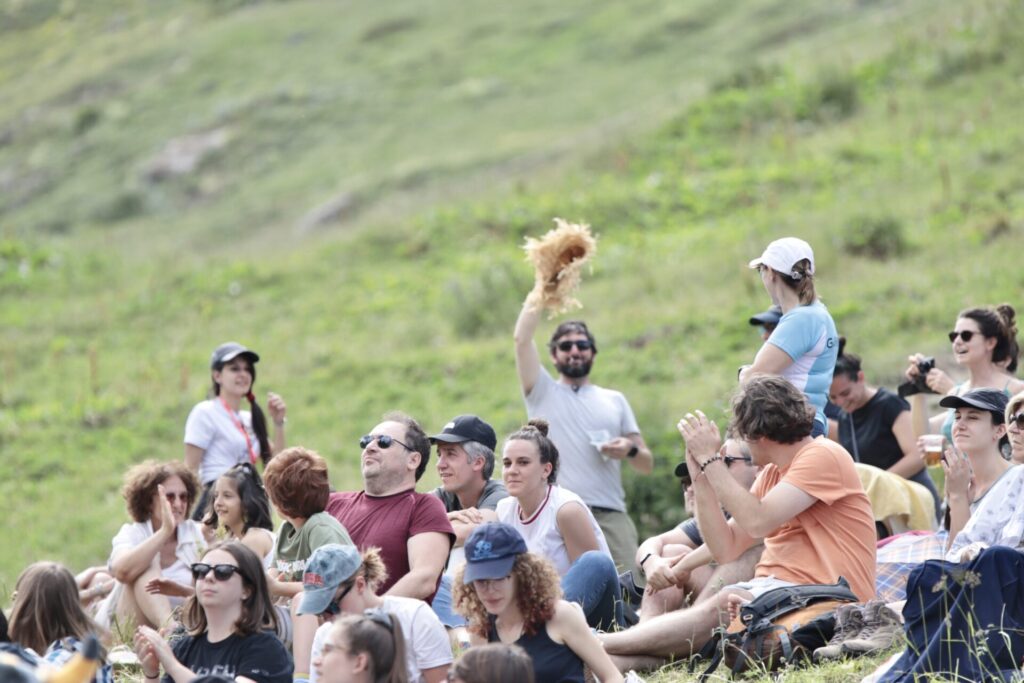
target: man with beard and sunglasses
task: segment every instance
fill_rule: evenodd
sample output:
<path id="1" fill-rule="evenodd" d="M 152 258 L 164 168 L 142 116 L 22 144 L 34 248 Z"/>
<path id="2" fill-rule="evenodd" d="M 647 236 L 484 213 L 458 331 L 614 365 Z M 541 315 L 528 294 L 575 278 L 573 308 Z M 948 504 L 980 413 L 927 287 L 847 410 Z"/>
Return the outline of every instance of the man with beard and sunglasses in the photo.
<path id="1" fill-rule="evenodd" d="M 528 297 L 516 323 L 514 334 L 517 370 L 529 418 L 543 418 L 550 423 L 549 437 L 559 450 L 562 461 L 557 483 L 581 497 L 590 508 L 603 532 L 619 571 L 633 569 L 638 542 L 636 527 L 628 513 L 621 478 L 621 465 L 624 460 L 639 473 L 648 474 L 653 470 L 653 456 L 644 441 L 630 405 L 621 392 L 599 386 L 591 382 L 589 376 L 598 349 L 593 336 L 583 321 L 566 321 L 559 325 L 551 336 L 548 347 L 552 362 L 558 374 L 557 381 L 542 366 L 534 338 L 542 310 L 533 306 Z"/>
<path id="2" fill-rule="evenodd" d="M 410 597 L 431 602 L 436 591 L 455 536 L 442 502 L 433 494 L 416 492 L 415 487 L 426 468 L 431 449 L 430 441 L 417 421 L 404 413 L 393 412 L 384 416 L 382 422 L 361 438 L 361 468 L 364 484 L 364 491 L 332 493 L 327 504 L 327 511 L 345 526 L 356 546 L 362 551 L 371 546 L 379 547 L 389 576 L 379 587 L 382 594 Z"/>

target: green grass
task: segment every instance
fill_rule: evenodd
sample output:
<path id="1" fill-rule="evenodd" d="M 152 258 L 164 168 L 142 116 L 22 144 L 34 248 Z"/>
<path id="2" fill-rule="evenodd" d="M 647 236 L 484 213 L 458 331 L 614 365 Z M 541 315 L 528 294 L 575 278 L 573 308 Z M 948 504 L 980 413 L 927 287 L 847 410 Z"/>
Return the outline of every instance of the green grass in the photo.
<path id="1" fill-rule="evenodd" d="M 682 514 L 670 470 L 681 453 L 672 427 L 680 413 L 698 406 L 721 417 L 739 365 L 750 360 L 759 342 L 744 320 L 767 301 L 746 263 L 773 237 L 798 233 L 816 247 L 820 291 L 872 380 L 894 386 L 910 351 L 936 353 L 943 367 L 953 366 L 943 335 L 962 306 L 1015 300 L 1024 282 L 1017 250 L 1024 227 L 1024 154 L 1022 9 L 1010 0 L 820 6 L 811 2 L 554 4 L 516 2 L 492 13 L 468 14 L 459 3 L 439 1 L 412 11 L 390 4 L 306 2 L 220 3 L 0 3 L 0 506 L 5 525 L 0 587 L 33 560 L 52 557 L 77 568 L 103 560 L 124 513 L 117 487 L 125 467 L 146 457 L 179 458 L 184 417 L 205 392 L 207 354 L 220 341 L 237 338 L 263 355 L 256 389 L 280 391 L 288 401 L 290 439 L 324 453 L 339 489 L 358 485 L 356 439 L 386 410 L 401 407 L 434 429 L 459 412 L 478 412 L 506 434 L 524 418 L 512 361 L 511 325 L 532 278 L 519 249 L 525 235 L 545 232 L 553 215 L 591 223 L 600 237 L 599 252 L 579 294 L 602 347 L 593 378 L 627 393 L 659 462 L 656 477 L 627 477 L 629 495 L 644 533 L 663 528 Z M 190 176 L 153 184 L 138 169 L 171 138 L 221 126 L 230 129 L 230 142 Z M 301 234 L 295 227 L 301 215 L 342 190 L 353 194 L 356 209 L 336 224 Z M 830 680 L 856 680 L 839 665 Z"/>

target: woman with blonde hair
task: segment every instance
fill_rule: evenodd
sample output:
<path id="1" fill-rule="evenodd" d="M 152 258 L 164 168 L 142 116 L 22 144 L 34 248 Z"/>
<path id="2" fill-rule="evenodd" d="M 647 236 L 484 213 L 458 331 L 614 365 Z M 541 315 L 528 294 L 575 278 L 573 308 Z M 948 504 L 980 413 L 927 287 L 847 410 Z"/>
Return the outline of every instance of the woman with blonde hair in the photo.
<path id="1" fill-rule="evenodd" d="M 329 623 L 339 614 L 359 615 L 368 610 L 380 610 L 395 617 L 404 636 L 407 677 L 410 682 L 440 683 L 444 681 L 453 657 L 449 638 L 442 623 L 427 603 L 414 598 L 376 594 L 378 587 L 386 581 L 387 571 L 379 549 L 371 547 L 361 552 L 353 546 L 327 544 L 315 550 L 307 564 L 301 603 L 298 609 L 299 615 L 314 615 Z M 331 634 L 331 624 L 326 622 L 317 631 L 313 640 L 311 661 L 322 658 L 326 641 Z M 323 683 L 315 667 L 309 683 Z"/>
<path id="2" fill-rule="evenodd" d="M 623 678 L 588 625 L 579 606 L 561 599 L 560 578 L 548 561 L 528 551 L 522 536 L 511 526 L 501 523 L 487 523 L 476 528 L 465 543 L 466 563 L 455 576 L 453 598 L 456 610 L 466 618 L 473 646 L 489 642 L 519 645 L 528 653 L 533 662 L 535 681 L 584 683 L 584 663 L 602 683 L 621 683 Z"/>
<path id="3" fill-rule="evenodd" d="M 79 597 L 79 590 L 75 578 L 67 568 L 52 562 L 37 562 L 25 569 L 17 580 L 8 632 L 13 642 L 38 654 L 47 662 L 56 666 L 62 666 L 81 649 L 88 636 L 102 637 L 102 630 L 83 610 Z M 104 663 L 93 678 L 94 683 L 113 683 L 112 666 Z"/>

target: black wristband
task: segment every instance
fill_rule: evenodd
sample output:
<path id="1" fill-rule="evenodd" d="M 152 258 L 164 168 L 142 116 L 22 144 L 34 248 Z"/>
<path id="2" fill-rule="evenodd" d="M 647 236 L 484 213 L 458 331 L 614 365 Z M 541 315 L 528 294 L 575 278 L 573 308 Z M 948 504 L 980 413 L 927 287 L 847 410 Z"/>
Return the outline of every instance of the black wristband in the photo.
<path id="1" fill-rule="evenodd" d="M 628 458 L 635 458 L 639 452 L 639 447 L 634 444 L 627 453 L 626 456 Z"/>

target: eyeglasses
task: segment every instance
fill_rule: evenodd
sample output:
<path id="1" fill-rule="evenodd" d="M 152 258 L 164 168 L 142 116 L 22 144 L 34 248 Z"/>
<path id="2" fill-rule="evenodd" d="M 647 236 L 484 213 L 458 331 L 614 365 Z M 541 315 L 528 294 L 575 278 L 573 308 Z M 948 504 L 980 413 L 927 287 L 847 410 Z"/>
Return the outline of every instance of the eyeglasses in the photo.
<path id="1" fill-rule="evenodd" d="M 393 443 L 397 443 L 410 451 L 415 450 L 397 439 L 386 434 L 378 435 L 367 434 L 361 437 L 359 443 L 361 448 L 365 449 L 372 443 L 376 441 L 380 448 L 385 450 L 389 448 Z"/>
<path id="2" fill-rule="evenodd" d="M 511 578 L 511 574 L 504 577 L 493 579 L 478 579 L 472 581 L 473 586 L 479 590 L 489 590 L 499 588 Z"/>
<path id="3" fill-rule="evenodd" d="M 1015 424 L 1019 431 L 1024 431 L 1024 412 L 1018 412 L 1011 415 L 1007 421 L 1007 425 Z"/>
<path id="4" fill-rule="evenodd" d="M 724 456 L 723 459 L 727 467 L 736 462 L 743 462 L 748 464 L 752 464 L 752 458 L 745 456 Z"/>
<path id="5" fill-rule="evenodd" d="M 970 342 L 973 337 L 976 333 L 970 330 L 957 331 L 953 331 L 949 332 L 948 336 L 951 343 L 955 343 L 959 336 L 965 343 Z"/>
<path id="6" fill-rule="evenodd" d="M 176 499 L 186 503 L 189 501 L 189 497 L 187 493 L 176 493 L 172 492 L 170 493 L 165 493 L 165 497 L 169 502 L 173 503 Z"/>
<path id="7" fill-rule="evenodd" d="M 561 352 L 569 352 L 574 346 L 581 351 L 591 350 L 593 347 L 592 343 L 586 339 L 581 340 L 572 340 L 559 342 L 555 345 Z"/>
<path id="8" fill-rule="evenodd" d="M 364 617 L 379 625 L 385 627 L 394 636 L 394 629 L 392 620 L 389 613 L 379 608 L 372 608 L 364 610 Z"/>
<path id="9" fill-rule="evenodd" d="M 198 581 L 205 578 L 212 570 L 215 579 L 221 582 L 228 581 L 236 572 L 240 574 L 240 568 L 234 565 L 224 564 L 211 565 L 204 563 L 194 563 L 190 567 L 194 581 Z"/>

